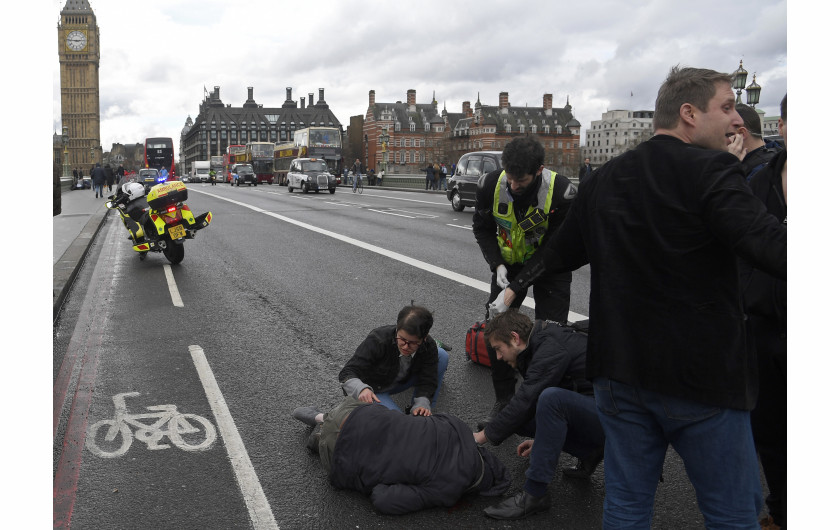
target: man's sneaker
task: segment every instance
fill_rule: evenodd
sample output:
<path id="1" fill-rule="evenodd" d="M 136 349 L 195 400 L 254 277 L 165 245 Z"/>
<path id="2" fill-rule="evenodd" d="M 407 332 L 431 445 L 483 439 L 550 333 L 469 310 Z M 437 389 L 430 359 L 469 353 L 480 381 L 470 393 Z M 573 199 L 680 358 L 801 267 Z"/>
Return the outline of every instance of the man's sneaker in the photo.
<path id="1" fill-rule="evenodd" d="M 573 478 L 587 478 L 591 476 L 604 457 L 604 452 L 603 448 L 598 449 L 590 456 L 583 459 L 579 459 L 575 467 L 563 468 L 562 473 L 567 476 Z"/>
<path id="2" fill-rule="evenodd" d="M 449 352 L 452 350 L 452 347 L 440 340 L 435 339 L 437 346 L 446 351 Z"/>
<path id="3" fill-rule="evenodd" d="M 316 426 L 317 422 L 316 422 L 315 418 L 320 412 L 313 407 L 308 406 L 306 407 L 298 407 L 293 411 L 292 416 L 296 419 L 310 426 Z"/>
<path id="4" fill-rule="evenodd" d="M 497 400 L 488 416 L 482 421 L 477 424 L 477 430 L 482 431 L 490 421 L 510 402 L 510 398 L 505 400 Z"/>
<path id="5" fill-rule="evenodd" d="M 318 424 L 313 430 L 307 439 L 306 446 L 309 451 L 315 454 L 319 454 L 319 444 L 322 427 L 322 424 Z"/>

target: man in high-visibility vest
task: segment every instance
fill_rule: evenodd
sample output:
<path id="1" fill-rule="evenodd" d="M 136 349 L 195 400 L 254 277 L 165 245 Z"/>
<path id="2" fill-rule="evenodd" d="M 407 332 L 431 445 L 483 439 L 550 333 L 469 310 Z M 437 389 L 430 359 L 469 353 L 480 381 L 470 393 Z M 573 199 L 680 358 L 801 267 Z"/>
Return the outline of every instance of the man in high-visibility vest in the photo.
<path id="1" fill-rule="evenodd" d="M 536 137 L 526 136 L 513 139 L 504 149 L 501 162 L 505 170 L 496 170 L 481 177 L 478 186 L 473 224 L 474 236 L 492 272 L 488 309 L 492 310 L 498 297 L 504 296 L 504 289 L 516 276 L 526 261 L 532 257 L 539 247 L 562 223 L 576 193 L 577 189 L 568 179 L 544 167 L 545 150 Z M 543 275 L 533 287 L 536 319 L 566 323 L 569 309 L 571 273 L 552 273 Z M 495 403 L 488 420 L 506 405 L 515 392 L 515 370 L 491 354 L 491 367 L 495 397 Z M 523 293 L 509 307 L 520 307 L 527 293 Z M 480 430 L 486 421 L 479 424 Z"/>

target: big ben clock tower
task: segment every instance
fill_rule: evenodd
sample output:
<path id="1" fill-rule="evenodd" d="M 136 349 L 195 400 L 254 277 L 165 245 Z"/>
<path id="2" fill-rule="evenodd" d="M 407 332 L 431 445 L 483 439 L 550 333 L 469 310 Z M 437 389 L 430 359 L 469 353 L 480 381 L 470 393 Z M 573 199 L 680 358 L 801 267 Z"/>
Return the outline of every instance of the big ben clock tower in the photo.
<path id="1" fill-rule="evenodd" d="M 100 117 L 99 108 L 99 31 L 94 13 L 87 0 L 67 0 L 60 14 L 60 21 L 58 25 L 58 51 L 60 67 L 61 102 L 61 112 L 62 126 L 68 127 L 69 139 L 68 149 L 70 165 L 74 168 L 79 167 L 88 170 L 92 164 L 91 155 L 91 148 L 93 148 L 95 161 L 101 161 Z"/>

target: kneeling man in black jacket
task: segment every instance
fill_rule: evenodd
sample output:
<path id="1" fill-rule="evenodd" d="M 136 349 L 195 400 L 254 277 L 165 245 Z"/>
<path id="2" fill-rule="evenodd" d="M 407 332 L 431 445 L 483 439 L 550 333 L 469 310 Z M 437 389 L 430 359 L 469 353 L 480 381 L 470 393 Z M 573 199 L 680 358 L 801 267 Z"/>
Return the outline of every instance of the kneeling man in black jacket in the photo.
<path id="1" fill-rule="evenodd" d="M 556 323 L 538 320 L 534 322 L 513 308 L 491 319 L 485 329 L 485 339 L 495 351 L 498 359 L 506 362 L 519 371 L 524 378 L 513 398 L 481 431 L 474 434 L 475 442 L 499 444 L 514 433 L 534 438 L 521 443 L 517 449 L 518 455 L 531 458 L 523 491 L 484 511 L 487 516 L 497 519 L 518 519 L 549 509 L 551 504 L 547 489 L 552 480 L 561 452 L 565 451 L 579 459 L 578 467 L 562 470 L 568 476 L 584 478 L 590 476 L 602 459 L 605 440 L 596 409 L 592 386 L 585 378 L 587 335 Z"/>

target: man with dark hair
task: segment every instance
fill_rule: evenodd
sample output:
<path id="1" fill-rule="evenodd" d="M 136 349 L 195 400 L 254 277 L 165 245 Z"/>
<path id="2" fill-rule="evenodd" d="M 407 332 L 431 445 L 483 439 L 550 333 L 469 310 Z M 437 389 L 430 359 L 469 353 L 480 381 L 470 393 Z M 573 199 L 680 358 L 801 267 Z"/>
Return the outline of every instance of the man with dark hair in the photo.
<path id="1" fill-rule="evenodd" d="M 743 124 L 736 110 L 730 75 L 705 69 L 674 67 L 659 90 L 653 121 L 656 136 L 603 165 L 582 187 L 563 225 L 525 266 L 504 295 L 509 304 L 546 270 L 570 271 L 591 263 L 590 319 L 586 374 L 593 382 L 600 421 L 606 435 L 603 528 L 650 527 L 656 488 L 669 444 L 683 459 L 707 527 L 755 528 L 762 501 L 758 465 L 750 425 L 750 411 L 756 403 L 757 375 L 754 356 L 747 349 L 748 338 L 740 296 L 736 256 L 780 279 L 786 278 L 786 229 L 749 189 L 737 158 L 727 151 L 730 136 Z"/>
<path id="2" fill-rule="evenodd" d="M 348 397 L 342 403 L 324 415 L 323 426 L 316 427 L 308 438 L 307 448 L 318 455 L 332 485 L 337 488 L 355 490 L 370 496 L 374 508 L 385 514 L 402 514 L 432 507 L 451 507 L 464 495 L 476 492 L 486 496 L 502 495 L 509 487 L 510 479 L 507 469 L 490 451 L 475 444 L 470 427 L 453 415 L 439 413 L 432 416 L 411 416 Z"/>
<path id="3" fill-rule="evenodd" d="M 344 394 L 365 403 L 377 403 L 394 410 L 402 410 L 393 400 L 392 395 L 414 388 L 413 399 L 409 412 L 413 415 L 429 416 L 436 403 L 448 363 L 448 353 L 438 346 L 429 333 L 434 321 L 431 311 L 421 306 L 408 305 L 399 312 L 396 325 L 386 325 L 371 331 L 339 373 L 339 378 Z M 323 415 L 312 407 L 299 407 L 293 412 L 293 416 L 303 422 L 313 426 L 323 421 Z"/>
<path id="4" fill-rule="evenodd" d="M 787 424 L 786 420 L 787 406 L 787 343 L 786 336 L 787 324 L 786 281 L 776 278 L 742 263 L 741 281 L 744 292 L 744 307 L 747 314 L 747 329 L 751 333 L 757 354 L 759 389 L 757 403 L 751 414 L 752 431 L 770 494 L 766 498 L 769 515 L 766 528 L 786 528 L 787 459 Z M 781 150 L 769 163 L 750 180 L 749 185 L 753 192 L 765 205 L 768 211 L 786 225 L 787 209 L 786 191 L 787 185 L 786 150 Z M 786 95 L 781 102 L 781 117 L 779 121 L 779 131 L 787 147 L 786 108 Z"/>
<path id="5" fill-rule="evenodd" d="M 566 178 L 544 167 L 545 150 L 535 136 L 516 137 L 505 146 L 502 155 L 503 170 L 497 170 L 485 175 L 479 180 L 473 222 L 473 234 L 492 273 L 488 306 L 492 305 L 494 315 L 504 289 L 541 245 L 562 223 L 577 191 L 576 187 Z M 535 319 L 565 323 L 568 317 L 570 296 L 571 272 L 545 274 L 534 285 Z M 515 386 L 515 371 L 491 354 L 491 372 L 496 400 L 488 419 L 497 413 L 513 397 Z M 524 292 L 512 303 L 512 307 L 520 307 L 528 292 Z M 479 424 L 480 430 L 486 421 Z"/>
<path id="6" fill-rule="evenodd" d="M 758 114 L 752 107 L 742 104 L 737 104 L 736 109 L 743 122 L 743 126 L 738 128 L 738 133 L 743 139 L 743 146 L 739 149 L 734 149 L 735 143 L 730 144 L 730 152 L 738 157 L 741 161 L 742 167 L 746 175 L 747 183 L 760 170 L 782 149 L 776 142 L 763 140 L 761 120 Z"/>
<path id="7" fill-rule="evenodd" d="M 547 492 L 560 455 L 563 450 L 580 459 L 579 468 L 563 470 L 569 476 L 588 477 L 594 471 L 603 456 L 604 434 L 600 426 L 592 393 L 592 386 L 585 378 L 586 336 L 564 326 L 538 320 L 534 322 L 526 315 L 513 308 L 491 319 L 485 329 L 485 339 L 499 360 L 518 370 L 524 379 L 512 399 L 481 431 L 474 434 L 476 442 L 498 445 L 514 433 L 534 438 L 519 445 L 518 452 L 522 457 L 530 455 L 531 461 L 523 491 L 484 511 L 487 516 L 497 519 L 519 519 L 551 508 L 551 499 Z"/>

